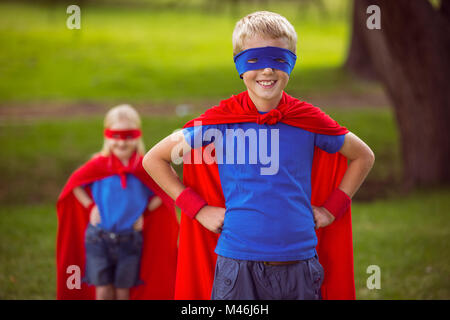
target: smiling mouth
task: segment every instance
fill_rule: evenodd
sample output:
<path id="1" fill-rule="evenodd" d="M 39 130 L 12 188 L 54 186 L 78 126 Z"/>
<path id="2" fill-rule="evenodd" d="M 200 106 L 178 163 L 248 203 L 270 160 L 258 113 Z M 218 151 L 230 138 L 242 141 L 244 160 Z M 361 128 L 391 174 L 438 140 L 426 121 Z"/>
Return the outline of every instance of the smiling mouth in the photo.
<path id="1" fill-rule="evenodd" d="M 261 81 L 256 81 L 260 86 L 266 89 L 272 88 L 276 84 L 277 80 L 259 80 Z"/>

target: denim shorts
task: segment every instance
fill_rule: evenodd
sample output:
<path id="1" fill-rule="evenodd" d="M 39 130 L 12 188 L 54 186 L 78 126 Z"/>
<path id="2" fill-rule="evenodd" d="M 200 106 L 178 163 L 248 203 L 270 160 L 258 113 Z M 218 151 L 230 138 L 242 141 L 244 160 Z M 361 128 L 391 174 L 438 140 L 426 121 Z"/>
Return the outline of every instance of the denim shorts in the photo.
<path id="1" fill-rule="evenodd" d="M 294 264 L 282 265 L 268 265 L 261 261 L 256 261 L 238 260 L 218 255 L 211 298 L 214 300 L 321 300 L 321 295 L 320 290 L 324 276 L 324 271 L 316 256 L 306 260 L 301 260 Z"/>
<path id="2" fill-rule="evenodd" d="M 131 231 L 127 233 L 114 233 L 103 230 L 89 224 L 85 234 L 86 264 L 84 281 L 91 285 L 100 286 L 113 284 L 115 288 L 129 288 L 143 283 L 139 278 L 143 238 L 141 231 Z"/>

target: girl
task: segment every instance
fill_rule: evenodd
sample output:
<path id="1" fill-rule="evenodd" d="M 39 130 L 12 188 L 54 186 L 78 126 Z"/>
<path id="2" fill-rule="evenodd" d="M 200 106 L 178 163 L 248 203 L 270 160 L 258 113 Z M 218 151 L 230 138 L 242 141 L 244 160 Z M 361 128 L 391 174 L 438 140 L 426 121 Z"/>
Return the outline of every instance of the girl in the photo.
<path id="1" fill-rule="evenodd" d="M 151 180 L 142 167 L 142 158 L 145 151 L 141 130 L 141 120 L 135 109 L 128 105 L 120 105 L 110 110 L 105 117 L 104 126 L 104 144 L 102 150 L 72 175 L 62 193 L 58 202 L 59 229 L 58 234 L 59 256 L 63 261 L 67 254 L 61 254 L 69 247 L 67 235 L 63 235 L 64 225 L 67 225 L 67 211 L 70 211 L 70 204 L 60 205 L 70 199 L 76 202 L 75 208 L 80 205 L 86 220 L 74 224 L 83 226 L 85 255 L 84 279 L 86 283 L 95 286 L 95 298 L 100 299 L 130 299 L 130 288 L 135 287 L 140 294 L 135 294 L 135 298 L 171 299 L 173 295 L 173 288 L 176 258 L 176 243 L 178 227 L 172 200 Z M 63 269 L 63 263 L 59 269 L 58 286 L 59 292 L 66 292 L 63 279 L 59 279 Z M 151 278 L 144 280 L 148 271 Z"/>

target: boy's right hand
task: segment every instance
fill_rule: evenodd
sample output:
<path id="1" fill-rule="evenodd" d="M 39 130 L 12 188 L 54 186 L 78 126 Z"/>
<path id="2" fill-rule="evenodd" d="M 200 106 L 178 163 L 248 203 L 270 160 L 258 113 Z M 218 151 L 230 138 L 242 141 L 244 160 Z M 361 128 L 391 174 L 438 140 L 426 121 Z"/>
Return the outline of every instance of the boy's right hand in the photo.
<path id="1" fill-rule="evenodd" d="M 200 210 L 194 218 L 207 229 L 215 233 L 221 233 L 223 225 L 225 213 L 226 209 L 221 207 L 209 206 L 207 205 Z"/>

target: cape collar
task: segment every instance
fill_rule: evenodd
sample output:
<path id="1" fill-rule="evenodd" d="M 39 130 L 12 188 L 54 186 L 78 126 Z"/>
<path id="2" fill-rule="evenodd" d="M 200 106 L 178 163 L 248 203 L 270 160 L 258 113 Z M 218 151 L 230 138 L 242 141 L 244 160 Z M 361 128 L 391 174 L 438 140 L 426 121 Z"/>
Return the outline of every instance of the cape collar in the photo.
<path id="1" fill-rule="evenodd" d="M 269 111 L 261 114 L 251 99 L 247 91 L 246 91 L 236 96 L 232 96 L 232 98 L 236 104 L 233 108 L 242 108 L 243 113 L 252 114 L 256 116 L 255 122 L 259 124 L 267 124 L 272 125 L 277 123 L 282 120 L 283 116 L 283 111 L 287 110 L 289 98 L 294 99 L 289 96 L 283 91 L 282 96 L 276 108 Z"/>
<path id="2" fill-rule="evenodd" d="M 201 116 L 191 120 L 184 125 L 184 128 L 200 125 L 208 125 L 252 122 L 260 124 L 267 124 L 272 125 L 281 122 L 288 125 L 301 128 L 314 133 L 332 135 L 341 135 L 349 132 L 346 128 L 341 126 L 327 115 L 321 109 L 310 104 L 292 97 L 284 92 L 278 106 L 267 113 L 261 114 L 257 109 L 251 100 L 246 90 L 238 95 L 234 95 L 230 98 L 222 101 L 219 105 L 206 110 Z"/>
<path id="3" fill-rule="evenodd" d="M 121 184 L 122 188 L 126 188 L 127 185 L 126 180 L 126 174 L 135 172 L 138 167 L 140 158 L 135 151 L 130 158 L 127 166 L 124 166 L 122 162 L 111 152 L 111 153 L 107 160 L 107 167 L 109 171 L 113 174 L 118 174 L 121 180 Z"/>

